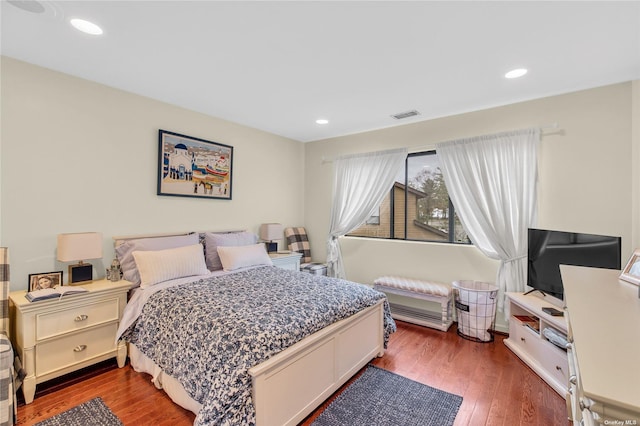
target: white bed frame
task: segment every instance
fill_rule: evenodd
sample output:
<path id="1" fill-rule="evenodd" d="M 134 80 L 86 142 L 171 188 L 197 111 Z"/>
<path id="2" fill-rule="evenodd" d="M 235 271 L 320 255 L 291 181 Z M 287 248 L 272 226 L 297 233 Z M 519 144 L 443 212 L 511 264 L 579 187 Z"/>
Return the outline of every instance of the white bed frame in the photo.
<path id="1" fill-rule="evenodd" d="M 257 426 L 296 425 L 346 382 L 373 358 L 384 354 L 383 300 L 375 305 L 325 328 L 306 338 L 268 360 L 250 369 L 253 383 L 252 391 L 256 414 L 256 422 Z"/>
<path id="2" fill-rule="evenodd" d="M 383 300 L 376 304 L 342 320 L 328 326 L 274 356 L 268 360 L 251 368 L 249 372 L 252 377 L 252 396 L 255 408 L 257 426 L 296 425 L 346 382 L 373 358 L 384 354 L 384 319 Z M 130 239 L 136 237 L 115 237 L 114 240 Z M 167 390 L 170 397 L 177 402 L 178 400 Z"/>

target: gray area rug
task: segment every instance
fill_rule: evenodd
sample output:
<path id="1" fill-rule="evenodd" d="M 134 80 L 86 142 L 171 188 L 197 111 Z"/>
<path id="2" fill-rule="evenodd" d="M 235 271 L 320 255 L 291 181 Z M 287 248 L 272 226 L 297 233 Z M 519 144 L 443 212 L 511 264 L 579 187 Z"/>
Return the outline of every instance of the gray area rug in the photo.
<path id="1" fill-rule="evenodd" d="M 117 416 L 106 406 L 101 398 L 97 397 L 43 421 L 33 426 L 87 426 L 91 425 L 100 426 L 123 426 L 123 424 Z"/>
<path id="2" fill-rule="evenodd" d="M 453 425 L 456 416 L 462 401 L 462 397 L 433 388 L 380 368 L 369 365 L 362 375 L 349 385 L 322 413 L 311 426 L 389 426 L 393 425 L 402 426 L 438 426 Z"/>

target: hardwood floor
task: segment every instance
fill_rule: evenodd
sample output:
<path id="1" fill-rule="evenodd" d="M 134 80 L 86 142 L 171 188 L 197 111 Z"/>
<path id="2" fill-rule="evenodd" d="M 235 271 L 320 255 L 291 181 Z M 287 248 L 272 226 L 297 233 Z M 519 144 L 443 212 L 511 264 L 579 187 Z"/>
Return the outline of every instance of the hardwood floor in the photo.
<path id="1" fill-rule="evenodd" d="M 462 396 L 463 401 L 454 425 L 538 425 L 543 426 L 572 424 L 567 419 L 565 399 L 560 396 L 503 345 L 504 336 L 498 335 L 493 343 L 477 343 L 466 340 L 456 334 L 455 325 L 446 333 L 398 321 L 398 331 L 391 336 L 388 350 L 383 357 L 372 360 L 373 364 L 430 386 Z M 168 426 L 191 425 L 196 416 L 176 405 L 150 382 L 150 375 L 137 373 L 128 365 L 119 370 L 112 361 L 88 370 L 78 377 L 66 376 L 64 380 L 38 385 L 35 401 L 27 406 L 19 400 L 18 425 L 31 425 L 88 400 L 99 396 L 126 425 L 164 425 Z M 320 412 L 331 402 L 335 395 L 300 424 L 309 426 Z"/>

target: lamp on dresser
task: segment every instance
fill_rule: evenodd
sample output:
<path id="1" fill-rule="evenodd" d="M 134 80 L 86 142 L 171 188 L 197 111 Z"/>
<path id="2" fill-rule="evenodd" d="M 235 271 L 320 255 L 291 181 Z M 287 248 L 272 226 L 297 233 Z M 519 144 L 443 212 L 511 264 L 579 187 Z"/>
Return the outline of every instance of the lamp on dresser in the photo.
<path id="1" fill-rule="evenodd" d="M 283 239 L 283 226 L 279 223 L 265 223 L 261 225 L 259 234 L 261 239 L 265 241 L 266 246 L 269 253 L 277 251 L 278 243 L 275 241 Z"/>
<path id="2" fill-rule="evenodd" d="M 93 280 L 92 272 L 93 265 L 89 263 L 84 263 L 84 260 L 102 258 L 103 254 L 102 249 L 102 234 L 95 232 L 88 232 L 86 233 L 69 233 L 59 234 L 57 238 L 57 260 L 61 262 L 78 262 L 78 263 L 70 265 L 68 270 L 69 276 L 68 282 L 72 284 L 89 281 Z"/>

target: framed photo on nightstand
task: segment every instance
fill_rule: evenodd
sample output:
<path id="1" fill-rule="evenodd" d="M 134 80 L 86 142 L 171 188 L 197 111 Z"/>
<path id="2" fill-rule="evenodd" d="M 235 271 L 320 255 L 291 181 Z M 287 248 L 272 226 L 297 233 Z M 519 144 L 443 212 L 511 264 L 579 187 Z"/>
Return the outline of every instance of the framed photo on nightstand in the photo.
<path id="1" fill-rule="evenodd" d="M 620 274 L 619 279 L 638 285 L 640 285 L 640 249 L 636 249 L 631 256 L 626 265 Z"/>
<path id="2" fill-rule="evenodd" d="M 39 290 L 48 288 L 52 288 L 63 285 L 63 271 L 55 271 L 43 273 L 29 274 L 29 291 Z"/>

